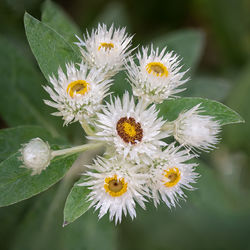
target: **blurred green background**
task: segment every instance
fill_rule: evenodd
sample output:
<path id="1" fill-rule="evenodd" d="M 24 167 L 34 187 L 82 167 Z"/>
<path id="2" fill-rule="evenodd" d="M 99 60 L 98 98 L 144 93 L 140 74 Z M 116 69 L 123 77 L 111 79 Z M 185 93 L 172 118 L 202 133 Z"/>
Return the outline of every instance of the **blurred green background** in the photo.
<path id="1" fill-rule="evenodd" d="M 98 221 L 97 214 L 90 210 L 75 222 L 63 228 L 63 206 L 71 185 L 64 180 L 45 192 L 30 199 L 11 206 L 0 209 L 0 250 L 93 250 L 98 249 L 109 250 L 138 249 L 149 250 L 209 249 L 250 249 L 250 108 L 250 0 L 157 0 L 151 1 L 135 0 L 113 1 L 95 0 L 91 1 L 71 0 L 54 1 L 80 28 L 80 33 L 95 26 L 98 22 L 113 23 L 117 26 L 126 26 L 130 33 L 135 34 L 133 45 L 146 45 L 152 42 L 159 47 L 167 46 L 181 55 L 186 68 L 191 67 L 189 74 L 191 79 L 186 85 L 187 89 L 181 96 L 196 96 L 214 99 L 224 103 L 241 114 L 247 123 L 227 126 L 223 127 L 222 140 L 217 149 L 210 154 L 202 153 L 199 170 L 201 177 L 195 186 L 197 190 L 193 192 L 185 192 L 188 196 L 187 202 L 181 201 L 180 206 L 171 210 L 163 205 L 156 209 L 149 204 L 146 212 L 138 208 L 137 220 L 124 219 L 121 225 L 115 226 L 107 217 Z M 41 9 L 51 10 L 44 18 L 44 22 L 58 17 L 42 0 L 0 0 L 0 128 L 6 128 L 20 125 L 37 124 L 49 127 L 52 132 L 56 130 L 58 134 L 65 134 L 72 143 L 82 143 L 85 136 L 79 137 L 80 129 L 77 123 L 63 129 L 61 120 L 49 115 L 52 110 L 42 103 L 42 98 L 47 98 L 41 86 L 46 81 L 39 69 L 27 43 L 23 23 L 24 10 L 40 20 Z M 112 90 L 120 94 L 124 91 L 120 88 L 124 75 L 120 73 L 116 78 L 116 83 Z M 62 27 L 61 34 L 68 31 Z"/>

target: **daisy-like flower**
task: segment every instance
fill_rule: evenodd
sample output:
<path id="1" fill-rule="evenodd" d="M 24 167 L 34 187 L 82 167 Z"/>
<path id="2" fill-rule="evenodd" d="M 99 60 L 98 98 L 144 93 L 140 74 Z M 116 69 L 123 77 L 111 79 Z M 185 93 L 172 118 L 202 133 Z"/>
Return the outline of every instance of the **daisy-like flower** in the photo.
<path id="1" fill-rule="evenodd" d="M 105 214 L 109 212 L 109 219 L 112 220 L 114 219 L 116 224 L 122 220 L 122 214 L 127 215 L 127 212 L 133 220 L 136 216 L 135 206 L 136 208 L 136 201 L 144 210 L 146 199 L 143 197 L 148 195 L 148 189 L 144 186 L 148 178 L 146 174 L 141 174 L 139 171 L 140 166 L 128 162 L 118 158 L 105 159 L 103 158 L 97 158 L 92 166 L 86 166 L 90 169 L 95 171 L 89 171 L 84 174 L 87 178 L 87 181 L 77 185 L 82 186 L 87 186 L 91 191 L 86 199 L 91 202 L 90 207 L 94 207 L 96 210 L 100 209 L 99 218 L 102 218 Z"/>
<path id="2" fill-rule="evenodd" d="M 128 73 L 128 77 L 132 85 L 134 95 L 144 99 L 149 102 L 155 102 L 160 103 L 166 99 L 175 95 L 176 94 L 186 89 L 178 89 L 178 87 L 185 83 L 189 79 L 182 79 L 186 72 L 180 72 L 182 66 L 180 66 L 180 61 L 178 56 L 172 52 L 167 52 L 165 47 L 160 53 L 158 47 L 155 51 L 152 45 L 150 53 L 148 47 L 142 49 L 142 53 L 138 52 L 137 54 L 137 58 L 139 62 L 139 65 L 136 64 L 130 56 L 129 62 L 126 66 Z"/>
<path id="3" fill-rule="evenodd" d="M 79 69 L 72 63 L 68 63 L 70 64 L 66 64 L 67 73 L 65 74 L 60 67 L 58 73 L 58 79 L 54 76 L 50 77 L 50 81 L 53 85 L 53 89 L 48 86 L 44 86 L 44 88 L 49 94 L 53 101 L 45 100 L 45 103 L 50 106 L 55 108 L 59 110 L 52 115 L 58 116 L 62 116 L 64 120 L 66 125 L 71 122 L 77 121 L 88 120 L 95 116 L 95 113 L 101 109 L 102 105 L 102 100 L 106 97 L 110 84 L 111 80 L 104 80 L 105 77 L 103 73 L 95 69 L 93 69 L 88 72 L 87 65 L 83 63 L 79 64 Z"/>
<path id="4" fill-rule="evenodd" d="M 51 152 L 50 147 L 48 143 L 39 138 L 33 138 L 33 139 L 28 142 L 28 143 L 23 145 L 21 149 L 20 148 L 21 155 L 20 159 L 24 165 L 20 166 L 33 170 L 31 175 L 41 174 L 40 173 L 47 168 L 50 163 L 51 157 Z"/>
<path id="5" fill-rule="evenodd" d="M 153 105 L 147 109 L 147 104 L 141 100 L 136 105 L 132 96 L 131 100 L 127 91 L 123 96 L 122 101 L 117 97 L 114 102 L 112 100 L 106 104 L 106 108 L 103 108 L 103 113 L 97 113 L 97 119 L 96 126 L 99 131 L 98 131 L 95 136 L 89 138 L 99 141 L 106 141 L 116 152 L 122 156 L 138 163 L 142 161 L 149 163 L 152 156 L 161 149 L 159 147 L 167 145 L 161 140 L 169 135 L 165 132 L 161 132 L 161 128 L 164 122 L 161 118 L 157 118 L 158 111 L 156 111 L 155 105 Z"/>
<path id="6" fill-rule="evenodd" d="M 179 199 L 185 199 L 186 195 L 184 194 L 183 189 L 193 190 L 194 189 L 191 184 L 196 183 L 196 179 L 200 176 L 196 173 L 194 173 L 196 164 L 185 162 L 195 157 L 187 149 L 181 150 L 181 146 L 177 147 L 175 147 L 173 143 L 168 146 L 166 150 L 154 158 L 154 162 L 149 170 L 150 180 L 150 185 L 153 200 L 156 207 L 160 202 L 160 198 L 164 201 L 169 208 L 174 207 L 178 204 Z"/>
<path id="7" fill-rule="evenodd" d="M 219 141 L 218 134 L 221 130 L 218 122 L 214 120 L 214 117 L 206 115 L 200 115 L 200 113 L 204 112 L 200 106 L 202 104 L 198 104 L 186 112 L 182 112 L 174 122 L 173 133 L 174 136 L 177 141 L 184 146 L 206 151 L 213 149 Z"/>
<path id="8" fill-rule="evenodd" d="M 75 44 L 79 46 L 81 52 L 84 59 L 88 63 L 90 67 L 94 67 L 100 69 L 106 73 L 106 78 L 111 77 L 121 70 L 127 58 L 131 52 L 129 49 L 131 45 L 132 36 L 128 36 L 126 32 L 126 28 L 119 29 L 114 29 L 113 25 L 108 29 L 104 23 L 103 25 L 99 24 L 97 29 L 93 30 L 90 36 L 88 32 L 86 37 L 85 35 L 83 42 L 78 36 L 79 42 Z"/>

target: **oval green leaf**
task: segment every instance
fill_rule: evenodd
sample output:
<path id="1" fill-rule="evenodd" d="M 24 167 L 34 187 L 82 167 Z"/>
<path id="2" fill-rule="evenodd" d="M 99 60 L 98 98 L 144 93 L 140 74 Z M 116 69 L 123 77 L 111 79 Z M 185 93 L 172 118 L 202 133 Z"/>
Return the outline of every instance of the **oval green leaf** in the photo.
<path id="1" fill-rule="evenodd" d="M 87 202 L 87 197 L 90 192 L 90 191 L 87 187 L 83 186 L 78 186 L 78 184 L 84 182 L 85 178 L 81 178 L 78 182 L 77 181 L 71 190 L 67 198 L 64 209 L 64 223 L 63 225 L 65 226 L 77 219 L 89 209 L 90 202 L 88 200 Z"/>
<path id="2" fill-rule="evenodd" d="M 43 99 L 49 98 L 48 96 L 41 86 L 42 81 L 44 81 L 42 75 L 37 71 L 32 63 L 27 59 L 25 54 L 17 47 L 10 42 L 10 40 L 0 36 L 0 53 L 4 60 L 0 60 L 0 73 L 1 77 L 0 82 L 0 114 L 2 118 L 10 127 L 14 126 L 35 124 L 43 126 L 53 134 L 58 136 L 65 132 L 57 125 L 61 124 L 60 119 L 49 115 L 53 110 L 44 104 Z"/>
<path id="3" fill-rule="evenodd" d="M 25 13 L 24 18 L 24 22 L 26 34 L 32 51 L 46 79 L 49 81 L 49 76 L 53 74 L 57 76 L 58 68 L 60 65 L 64 71 L 65 69 L 65 63 L 70 61 L 75 62 L 80 62 L 80 54 L 76 53 L 72 46 L 68 43 L 67 43 L 63 37 L 50 27 L 36 19 L 27 13 Z"/>
<path id="4" fill-rule="evenodd" d="M 21 167 L 22 163 L 19 159 L 21 153 L 17 152 L 4 161 L 0 162 L 0 207 L 10 205 L 23 200 L 31 197 L 47 189 L 61 179 L 72 165 L 78 155 L 63 156 L 57 157 L 51 161 L 51 163 L 46 170 L 42 171 L 40 175 L 31 176 L 31 170 Z"/>
<path id="5" fill-rule="evenodd" d="M 158 105 L 159 111 L 160 109 L 159 116 L 162 116 L 169 121 L 172 121 L 176 119 L 180 113 L 181 112 L 189 109 L 200 103 L 202 104 L 201 107 L 202 107 L 204 111 L 202 114 L 207 115 L 214 116 L 215 120 L 219 121 L 221 125 L 231 124 L 244 122 L 243 118 L 236 112 L 231 109 L 223 104 L 212 100 L 200 98 L 179 98 L 177 99 L 167 100 L 161 104 Z"/>

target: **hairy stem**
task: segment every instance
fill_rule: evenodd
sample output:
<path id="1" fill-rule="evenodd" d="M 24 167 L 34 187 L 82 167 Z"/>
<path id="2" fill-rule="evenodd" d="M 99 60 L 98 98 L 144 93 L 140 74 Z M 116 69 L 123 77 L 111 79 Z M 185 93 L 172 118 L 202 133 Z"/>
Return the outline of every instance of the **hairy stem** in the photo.
<path id="1" fill-rule="evenodd" d="M 57 156 L 64 155 L 75 154 L 73 153 L 83 152 L 83 151 L 96 149 L 103 146 L 103 143 L 89 143 L 91 144 L 86 144 L 65 149 L 53 151 L 51 153 L 51 159 Z"/>
<path id="2" fill-rule="evenodd" d="M 86 121 L 87 120 L 82 120 L 80 123 L 82 127 L 87 135 L 91 135 L 89 136 L 96 134 L 94 132 Z"/>

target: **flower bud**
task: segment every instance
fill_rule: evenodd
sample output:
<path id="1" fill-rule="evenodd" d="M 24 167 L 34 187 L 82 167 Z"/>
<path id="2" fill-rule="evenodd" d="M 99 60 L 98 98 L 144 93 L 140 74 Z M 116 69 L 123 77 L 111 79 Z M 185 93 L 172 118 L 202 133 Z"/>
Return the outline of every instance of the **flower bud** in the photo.
<path id="1" fill-rule="evenodd" d="M 180 114 L 178 118 L 174 122 L 174 129 L 173 134 L 176 140 L 181 144 L 188 147 L 197 148 L 197 149 L 207 151 L 215 147 L 215 144 L 219 143 L 218 134 L 220 131 L 220 126 L 218 122 L 214 120 L 212 116 L 204 115 L 199 114 L 204 111 L 200 107 L 200 103 L 189 110 Z"/>
<path id="2" fill-rule="evenodd" d="M 50 164 L 51 156 L 51 152 L 50 147 L 48 143 L 39 138 L 34 138 L 31 140 L 21 148 L 21 159 L 24 165 L 23 167 L 25 167 L 32 170 L 32 175 L 39 174 L 40 174 L 42 170 L 46 169 L 49 164 Z"/>

